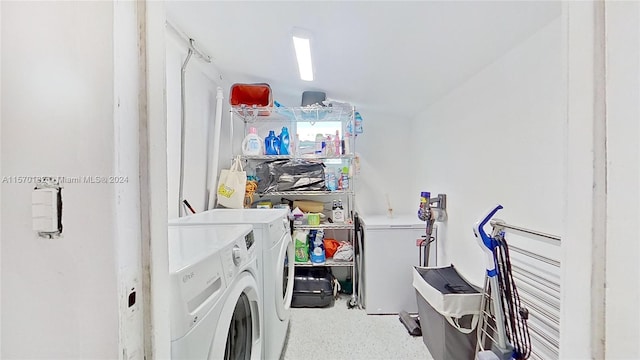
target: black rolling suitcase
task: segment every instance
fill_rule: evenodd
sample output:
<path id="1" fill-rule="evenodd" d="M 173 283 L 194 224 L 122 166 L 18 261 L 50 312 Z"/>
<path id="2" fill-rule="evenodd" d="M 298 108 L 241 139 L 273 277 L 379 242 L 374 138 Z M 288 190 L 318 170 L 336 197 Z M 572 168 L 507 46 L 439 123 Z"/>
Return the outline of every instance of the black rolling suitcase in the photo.
<path id="1" fill-rule="evenodd" d="M 327 267 L 296 267 L 295 271 L 293 295 L 291 306 L 296 308 L 311 307 L 326 307 L 333 306 L 334 302 L 334 283 L 335 279 Z"/>

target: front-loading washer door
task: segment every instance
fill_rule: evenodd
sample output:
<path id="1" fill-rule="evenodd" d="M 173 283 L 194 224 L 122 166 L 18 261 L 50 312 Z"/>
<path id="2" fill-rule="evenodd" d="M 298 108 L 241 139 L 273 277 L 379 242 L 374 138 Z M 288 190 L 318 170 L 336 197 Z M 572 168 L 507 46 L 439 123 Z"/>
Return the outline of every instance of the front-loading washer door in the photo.
<path id="1" fill-rule="evenodd" d="M 243 272 L 232 285 L 234 288 L 221 312 L 220 318 L 208 358 L 214 360 L 222 359 L 227 360 L 257 360 L 262 358 L 261 322 L 261 315 L 258 310 L 260 301 L 257 284 L 254 277 L 247 272 Z"/>
<path id="2" fill-rule="evenodd" d="M 224 360 L 250 360 L 252 345 L 252 337 L 253 323 L 251 306 L 246 294 L 242 293 L 236 304 L 231 320 L 227 336 L 224 358 Z"/>
<path id="3" fill-rule="evenodd" d="M 293 294 L 295 253 L 294 244 L 291 236 L 287 231 L 282 237 L 279 255 L 276 262 L 276 276 L 275 278 L 277 282 L 275 294 L 276 311 L 280 320 L 284 321 L 288 319 L 288 311 L 290 308 Z"/>

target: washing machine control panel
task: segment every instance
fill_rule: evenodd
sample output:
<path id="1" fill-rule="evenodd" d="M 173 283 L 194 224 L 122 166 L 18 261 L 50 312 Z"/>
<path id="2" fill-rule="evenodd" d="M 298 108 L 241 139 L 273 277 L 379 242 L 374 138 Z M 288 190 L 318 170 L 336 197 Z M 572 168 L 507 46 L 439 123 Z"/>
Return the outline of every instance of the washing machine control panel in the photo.
<path id="1" fill-rule="evenodd" d="M 250 256 L 246 246 L 245 238 L 243 237 L 236 240 L 233 246 L 231 246 L 223 250 L 222 256 L 222 260 L 224 268 L 225 277 L 229 280 L 235 277 L 249 261 Z"/>
<path id="2" fill-rule="evenodd" d="M 234 265 L 239 266 L 242 262 L 242 253 L 239 246 L 234 246 L 233 250 L 232 248 L 232 253 L 233 261 Z"/>

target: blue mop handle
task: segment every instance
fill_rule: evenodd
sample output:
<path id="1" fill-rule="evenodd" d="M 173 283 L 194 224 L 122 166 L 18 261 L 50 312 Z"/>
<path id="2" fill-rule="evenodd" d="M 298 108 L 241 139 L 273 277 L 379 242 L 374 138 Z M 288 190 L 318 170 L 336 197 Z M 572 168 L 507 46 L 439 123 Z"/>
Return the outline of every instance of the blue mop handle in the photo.
<path id="1" fill-rule="evenodd" d="M 473 230 L 479 244 L 487 256 L 486 259 L 486 267 L 488 276 L 492 277 L 497 275 L 497 273 L 494 256 L 494 249 L 498 246 L 498 242 L 484 231 L 484 227 L 499 210 L 504 208 L 502 205 L 498 205 L 488 212 L 488 213 L 484 218 L 476 223 Z"/>

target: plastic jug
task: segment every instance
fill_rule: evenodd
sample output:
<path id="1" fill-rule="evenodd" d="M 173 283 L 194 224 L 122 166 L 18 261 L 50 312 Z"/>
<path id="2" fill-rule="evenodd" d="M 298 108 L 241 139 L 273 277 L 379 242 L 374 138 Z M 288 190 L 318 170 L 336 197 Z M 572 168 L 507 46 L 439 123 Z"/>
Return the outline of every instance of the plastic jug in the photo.
<path id="1" fill-rule="evenodd" d="M 243 155 L 262 155 L 263 152 L 262 147 L 262 139 L 257 135 L 257 131 L 255 127 L 251 127 L 249 130 L 249 133 L 245 138 L 242 143 L 242 149 Z"/>
<path id="2" fill-rule="evenodd" d="M 268 155 L 278 155 L 279 152 L 280 142 L 278 138 L 275 134 L 274 130 L 270 130 L 268 135 L 265 139 L 265 154 Z"/>
<path id="3" fill-rule="evenodd" d="M 283 127 L 281 132 L 279 136 L 280 143 L 279 150 L 279 154 L 282 155 L 289 155 L 290 153 L 289 149 L 290 141 L 290 135 L 289 135 L 287 127 Z"/>

